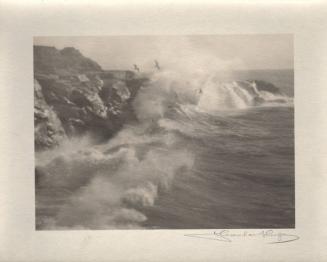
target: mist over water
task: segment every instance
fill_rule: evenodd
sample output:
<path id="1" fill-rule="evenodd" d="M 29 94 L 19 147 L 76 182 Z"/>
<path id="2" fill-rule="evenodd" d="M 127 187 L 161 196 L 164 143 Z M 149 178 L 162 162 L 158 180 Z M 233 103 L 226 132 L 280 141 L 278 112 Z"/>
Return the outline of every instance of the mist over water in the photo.
<path id="1" fill-rule="evenodd" d="M 260 86 L 253 81 L 224 80 L 216 70 L 201 70 L 193 72 L 184 68 L 180 70 L 174 68 L 151 74 L 149 83 L 140 89 L 133 103 L 133 109 L 139 121 L 125 125 L 115 137 L 101 144 L 95 144 L 87 137 L 70 139 L 55 149 L 36 154 L 37 186 L 36 190 L 37 222 L 37 229 L 88 229 L 139 228 L 206 228 L 243 227 L 290 227 L 294 225 L 294 171 L 293 102 L 288 91 L 277 92 Z M 294 87 L 288 82 L 284 85 Z"/>

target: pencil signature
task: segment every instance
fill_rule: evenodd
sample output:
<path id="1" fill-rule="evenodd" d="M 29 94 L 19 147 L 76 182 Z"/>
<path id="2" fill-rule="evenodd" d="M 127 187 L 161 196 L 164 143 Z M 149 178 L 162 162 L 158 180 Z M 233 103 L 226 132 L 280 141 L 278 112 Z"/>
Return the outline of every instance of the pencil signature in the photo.
<path id="1" fill-rule="evenodd" d="M 252 231 L 246 230 L 239 232 L 232 231 L 228 230 L 221 230 L 219 231 L 215 231 L 211 233 L 197 234 L 187 234 L 183 236 L 213 240 L 225 242 L 231 242 L 235 239 L 256 239 L 260 238 L 264 240 L 268 244 L 276 244 L 290 242 L 298 240 L 300 237 L 296 235 L 272 230 L 266 230 Z"/>

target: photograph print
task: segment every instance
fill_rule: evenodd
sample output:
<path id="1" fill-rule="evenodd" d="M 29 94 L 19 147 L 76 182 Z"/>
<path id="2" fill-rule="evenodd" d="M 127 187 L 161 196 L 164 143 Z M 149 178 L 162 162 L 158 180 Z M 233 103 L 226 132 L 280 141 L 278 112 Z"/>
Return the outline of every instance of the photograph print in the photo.
<path id="1" fill-rule="evenodd" d="M 129 229 L 200 229 L 295 228 L 294 111 L 293 36 L 288 34 L 244 34 L 240 35 L 156 35 L 34 37 L 33 51 L 34 65 L 35 218 L 35 230 L 96 230 Z"/>

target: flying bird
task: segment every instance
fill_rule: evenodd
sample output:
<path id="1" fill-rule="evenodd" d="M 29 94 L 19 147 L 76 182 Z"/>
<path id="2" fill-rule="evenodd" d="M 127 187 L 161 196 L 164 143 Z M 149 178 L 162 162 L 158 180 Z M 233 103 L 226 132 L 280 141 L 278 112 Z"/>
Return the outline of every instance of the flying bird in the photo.
<path id="1" fill-rule="evenodd" d="M 159 64 L 157 60 L 155 60 L 154 63 L 155 63 L 155 67 L 159 70 L 160 70 L 160 68 Z"/>
<path id="2" fill-rule="evenodd" d="M 135 64 L 134 63 L 134 68 L 137 72 L 141 72 L 140 71 L 139 67 Z"/>

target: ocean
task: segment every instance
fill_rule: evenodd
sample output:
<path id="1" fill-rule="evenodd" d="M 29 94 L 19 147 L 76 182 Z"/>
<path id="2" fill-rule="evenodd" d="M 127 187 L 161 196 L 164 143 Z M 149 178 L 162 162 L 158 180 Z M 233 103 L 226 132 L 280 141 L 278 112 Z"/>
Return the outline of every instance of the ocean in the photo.
<path id="1" fill-rule="evenodd" d="M 36 169 L 43 174 L 36 188 L 36 229 L 191 229 L 236 228 L 295 228 L 294 149 L 294 108 L 293 104 L 294 86 L 292 70 L 259 70 L 182 75 L 172 72 L 162 72 L 151 75 L 151 81 L 139 90 L 133 106 L 137 120 L 126 124 L 116 136 L 100 144 L 94 143 L 87 136 L 71 139 L 54 149 L 36 154 Z"/>

